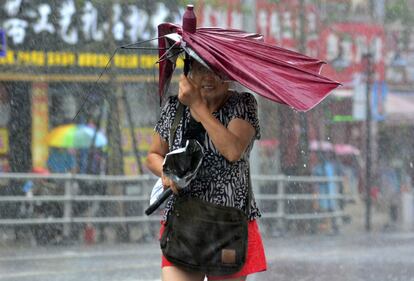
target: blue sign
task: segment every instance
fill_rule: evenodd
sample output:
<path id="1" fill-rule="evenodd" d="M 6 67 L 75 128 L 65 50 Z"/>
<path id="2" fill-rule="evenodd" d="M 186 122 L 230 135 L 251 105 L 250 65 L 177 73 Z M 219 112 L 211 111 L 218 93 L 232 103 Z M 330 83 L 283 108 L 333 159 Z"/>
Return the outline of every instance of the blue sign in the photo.
<path id="1" fill-rule="evenodd" d="M 4 57 L 6 54 L 6 36 L 4 31 L 0 29 L 0 57 Z"/>
<path id="2" fill-rule="evenodd" d="M 385 118 L 385 106 L 386 98 L 388 90 L 387 84 L 383 81 L 379 82 L 375 82 L 372 86 L 372 98 L 371 103 L 372 107 L 372 118 L 377 121 L 383 121 Z"/>

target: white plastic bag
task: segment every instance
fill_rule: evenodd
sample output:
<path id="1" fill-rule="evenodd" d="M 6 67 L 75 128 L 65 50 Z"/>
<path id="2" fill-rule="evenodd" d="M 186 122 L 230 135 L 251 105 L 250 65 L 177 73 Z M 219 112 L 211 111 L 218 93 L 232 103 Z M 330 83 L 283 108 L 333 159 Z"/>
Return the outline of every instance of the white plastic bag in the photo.
<path id="1" fill-rule="evenodd" d="M 162 193 L 164 189 L 163 190 L 163 186 L 161 178 L 159 178 L 154 185 L 152 189 L 152 191 L 150 197 L 150 205 L 153 205 L 151 204 L 155 203 L 158 198 Z"/>

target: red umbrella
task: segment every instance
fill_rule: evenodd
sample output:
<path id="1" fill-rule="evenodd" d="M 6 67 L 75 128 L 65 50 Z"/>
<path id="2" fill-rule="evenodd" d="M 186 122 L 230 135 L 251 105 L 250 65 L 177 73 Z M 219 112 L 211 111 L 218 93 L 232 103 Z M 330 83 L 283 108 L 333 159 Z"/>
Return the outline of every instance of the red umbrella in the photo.
<path id="1" fill-rule="evenodd" d="M 360 150 L 357 148 L 351 145 L 347 144 L 335 144 L 334 149 L 335 153 L 338 155 L 356 155 L 356 156 L 360 155 Z"/>
<path id="2" fill-rule="evenodd" d="M 324 62 L 293 51 L 274 46 L 262 41 L 262 36 L 258 34 L 247 33 L 239 30 L 215 28 L 197 28 L 195 32 L 184 30 L 179 26 L 169 23 L 164 23 L 158 26 L 160 67 L 159 68 L 159 88 L 161 98 L 166 92 L 175 67 L 176 51 L 183 50 L 192 57 L 203 63 L 213 71 L 227 80 L 235 81 L 244 87 L 253 92 L 278 103 L 286 104 L 300 111 L 306 111 L 314 107 L 326 97 L 330 91 L 341 85 L 319 74 Z"/>
<path id="3" fill-rule="evenodd" d="M 332 143 L 325 141 L 311 140 L 309 144 L 309 149 L 312 151 L 318 151 L 329 152 L 333 152 L 334 150 L 334 146 Z"/>

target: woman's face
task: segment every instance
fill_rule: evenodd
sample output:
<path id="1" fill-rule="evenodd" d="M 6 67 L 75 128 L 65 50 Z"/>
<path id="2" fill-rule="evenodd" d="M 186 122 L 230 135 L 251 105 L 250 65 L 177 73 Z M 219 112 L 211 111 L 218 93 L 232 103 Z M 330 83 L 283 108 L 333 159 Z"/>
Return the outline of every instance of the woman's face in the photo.
<path id="1" fill-rule="evenodd" d="M 201 95 L 207 98 L 210 97 L 214 97 L 222 94 L 228 91 L 229 83 L 225 82 L 217 75 L 199 63 L 195 61 L 193 61 L 191 69 L 189 76 L 195 84 L 200 87 L 201 91 Z"/>

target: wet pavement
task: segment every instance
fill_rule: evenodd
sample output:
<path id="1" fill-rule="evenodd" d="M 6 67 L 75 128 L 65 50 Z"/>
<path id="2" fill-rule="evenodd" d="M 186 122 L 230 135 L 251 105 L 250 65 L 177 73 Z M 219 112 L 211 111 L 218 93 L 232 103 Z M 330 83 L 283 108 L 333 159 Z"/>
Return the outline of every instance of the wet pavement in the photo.
<path id="1" fill-rule="evenodd" d="M 350 281 L 405 281 L 414 280 L 414 233 L 387 233 L 389 234 L 357 235 L 345 237 L 310 237 L 269 241 L 267 251 L 269 258 L 269 270 L 265 273 L 257 275 L 255 280 L 289 280 Z"/>
<path id="2" fill-rule="evenodd" d="M 248 280 L 279 281 L 295 280 L 300 281 L 313 280 L 328 281 L 363 281 L 414 281 L 414 233 L 389 233 L 342 235 L 333 236 L 323 235 L 275 238 L 264 239 L 269 266 L 268 271 L 251 276 Z M 29 247 L 14 247 L 3 245 L 0 249 L 0 281 L 53 281 L 57 280 L 68 281 L 133 281 L 151 281 L 160 280 L 159 257 L 160 253 L 156 242 L 115 245 L 71 246 Z"/>

